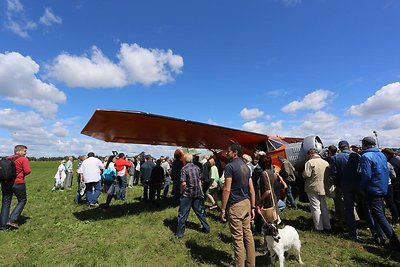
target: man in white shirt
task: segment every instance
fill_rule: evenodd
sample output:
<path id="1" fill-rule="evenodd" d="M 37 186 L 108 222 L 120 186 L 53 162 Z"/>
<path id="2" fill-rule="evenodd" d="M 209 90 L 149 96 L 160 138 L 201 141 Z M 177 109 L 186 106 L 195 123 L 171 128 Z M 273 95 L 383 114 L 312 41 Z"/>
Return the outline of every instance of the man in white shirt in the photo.
<path id="1" fill-rule="evenodd" d="M 81 174 L 81 178 L 84 182 L 86 186 L 86 190 L 85 191 L 86 195 L 87 203 L 89 207 L 97 207 L 99 206 L 98 202 L 98 198 L 101 192 L 101 174 L 104 168 L 103 163 L 97 158 L 93 152 L 88 152 L 88 158 L 83 161 L 81 166 L 77 172 Z"/>

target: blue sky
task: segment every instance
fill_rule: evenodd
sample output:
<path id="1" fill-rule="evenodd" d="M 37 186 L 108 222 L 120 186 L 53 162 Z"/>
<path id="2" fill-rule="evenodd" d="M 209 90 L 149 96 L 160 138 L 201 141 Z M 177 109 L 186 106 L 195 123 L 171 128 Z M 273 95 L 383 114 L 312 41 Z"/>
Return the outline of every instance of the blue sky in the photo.
<path id="1" fill-rule="evenodd" d="M 115 149 L 129 154 L 145 151 L 157 156 L 169 154 L 175 148 L 105 143 L 79 134 L 96 108 L 111 109 L 136 110 L 273 135 L 301 137 L 318 134 L 326 145 L 335 144 L 344 138 L 353 144 L 359 144 L 362 138 L 377 130 L 380 146 L 400 147 L 400 19 L 400 2 L 396 0 L 347 1 L 309 0 L 205 1 L 101 1 L 0 0 L 0 155 L 11 153 L 14 145 L 21 143 L 28 145 L 30 156 L 80 155 L 92 151 L 103 156 Z"/>

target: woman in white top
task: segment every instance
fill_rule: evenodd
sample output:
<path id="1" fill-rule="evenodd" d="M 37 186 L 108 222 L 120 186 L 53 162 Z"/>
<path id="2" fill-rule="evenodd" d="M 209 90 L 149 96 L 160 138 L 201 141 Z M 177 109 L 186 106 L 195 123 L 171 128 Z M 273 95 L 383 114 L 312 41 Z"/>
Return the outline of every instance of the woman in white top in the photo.
<path id="1" fill-rule="evenodd" d="M 61 190 L 59 191 L 63 191 L 64 187 L 64 181 L 66 177 L 65 165 L 66 161 L 64 160 L 63 159 L 60 163 L 60 164 L 57 169 L 57 171 L 54 177 L 55 179 L 55 184 L 52 190 L 53 191 L 59 189 Z"/>
<path id="2" fill-rule="evenodd" d="M 207 197 L 211 200 L 212 204 L 213 205 L 209 208 L 212 209 L 218 208 L 218 196 L 220 192 L 220 179 L 219 175 L 218 170 L 215 164 L 215 160 L 212 158 L 209 159 L 210 171 L 210 176 L 211 184 L 209 188 L 209 193 L 207 193 Z"/>

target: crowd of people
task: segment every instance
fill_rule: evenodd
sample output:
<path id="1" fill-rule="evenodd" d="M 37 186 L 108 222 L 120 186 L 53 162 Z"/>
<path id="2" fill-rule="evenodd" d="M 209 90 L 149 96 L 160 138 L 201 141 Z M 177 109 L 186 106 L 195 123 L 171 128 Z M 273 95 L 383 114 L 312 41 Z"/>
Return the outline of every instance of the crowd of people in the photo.
<path id="1" fill-rule="evenodd" d="M 281 223 L 280 213 L 286 208 L 298 209 L 299 201 L 309 203 L 310 212 L 315 230 L 322 233 L 330 232 L 333 227 L 340 229 L 347 230 L 348 238 L 356 242 L 359 241 L 359 221 L 364 220 L 377 244 L 384 245 L 387 238 L 389 248 L 400 252 L 400 242 L 385 214 L 385 206 L 389 209 L 393 225 L 399 224 L 400 200 L 400 156 L 390 149 L 378 149 L 374 137 L 364 137 L 360 151 L 344 140 L 339 142 L 337 147 L 333 145 L 329 146 L 326 154 L 311 148 L 307 153 L 307 160 L 301 168 L 295 169 L 291 162 L 282 155 L 278 156 L 280 166 L 273 166 L 271 156 L 262 151 L 258 151 L 252 156 L 243 153 L 240 144 L 234 143 L 228 147 L 226 157 L 229 161 L 225 164 L 215 155 L 204 155 L 201 161 L 199 155 L 184 154 L 179 148 L 175 151 L 173 159 L 162 156 L 156 159 L 149 155 L 127 158 L 124 153 L 107 157 L 102 161 L 92 152 L 78 158 L 77 169 L 77 191 L 75 201 L 78 205 L 85 196 L 85 203 L 91 208 L 99 207 L 98 199 L 102 191 L 107 194 L 106 202 L 101 206 L 106 213 L 113 199 L 126 203 L 126 189 L 140 183 L 143 188 L 142 200 L 156 207 L 160 206 L 161 199 L 172 195 L 178 207 L 176 238 L 184 237 L 186 221 L 192 208 L 198 218 L 205 233 L 211 232 L 210 226 L 207 221 L 205 201 L 210 201 L 209 210 L 218 209 L 220 213 L 220 221 L 229 223 L 234 246 L 235 266 L 255 266 L 255 248 L 253 234 L 261 233 L 265 218 L 259 208 L 275 207 L 277 216 L 271 223 Z M 14 155 L 9 157 L 14 160 L 18 174 L 15 180 L 2 182 L 2 204 L 0 222 L 0 230 L 19 228 L 17 221 L 27 201 L 26 197 L 25 176 L 30 173 L 29 161 L 26 157 L 27 146 L 19 145 L 14 148 Z M 74 157 L 70 156 L 67 160 L 62 160 L 57 168 L 53 190 L 70 190 L 72 186 Z M 330 213 L 327 202 L 328 197 L 333 198 L 334 206 L 334 218 L 330 219 Z M 10 213 L 12 195 L 16 195 L 18 202 L 14 210 Z M 174 187 L 170 193 L 170 184 Z"/>

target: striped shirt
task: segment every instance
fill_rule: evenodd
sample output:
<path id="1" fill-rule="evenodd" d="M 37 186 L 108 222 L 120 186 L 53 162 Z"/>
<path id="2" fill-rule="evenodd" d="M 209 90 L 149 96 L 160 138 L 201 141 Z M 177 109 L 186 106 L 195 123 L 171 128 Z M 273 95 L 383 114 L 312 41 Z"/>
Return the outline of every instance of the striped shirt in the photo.
<path id="1" fill-rule="evenodd" d="M 202 190 L 201 181 L 201 172 L 200 168 L 192 163 L 188 163 L 182 168 L 181 173 L 181 182 L 186 182 L 186 186 L 184 191 L 182 195 L 184 196 L 182 197 L 194 198 L 203 197 L 204 195 Z"/>

